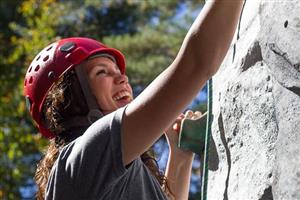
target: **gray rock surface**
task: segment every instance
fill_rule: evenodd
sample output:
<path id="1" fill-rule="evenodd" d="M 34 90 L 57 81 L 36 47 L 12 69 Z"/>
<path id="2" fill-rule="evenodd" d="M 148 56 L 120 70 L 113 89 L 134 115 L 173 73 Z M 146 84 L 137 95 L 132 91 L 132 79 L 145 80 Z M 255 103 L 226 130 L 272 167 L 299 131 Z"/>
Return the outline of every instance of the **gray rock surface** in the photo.
<path id="1" fill-rule="evenodd" d="M 208 183 L 208 200 L 300 200 L 300 1 L 286 0 L 279 1 L 273 0 L 247 0 L 242 13 L 240 23 L 231 47 L 219 71 L 213 78 L 213 108 L 214 120 L 212 126 L 212 133 L 217 153 L 218 165 L 210 169 Z"/>

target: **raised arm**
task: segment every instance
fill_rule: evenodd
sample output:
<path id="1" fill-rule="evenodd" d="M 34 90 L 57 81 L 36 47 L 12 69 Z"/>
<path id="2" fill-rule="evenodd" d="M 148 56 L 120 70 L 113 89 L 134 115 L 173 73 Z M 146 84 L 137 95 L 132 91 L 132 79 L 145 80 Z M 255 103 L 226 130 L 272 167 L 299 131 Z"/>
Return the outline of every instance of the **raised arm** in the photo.
<path id="1" fill-rule="evenodd" d="M 178 53 L 173 63 L 154 80 L 135 100 L 128 105 L 123 119 L 122 132 L 122 140 L 123 160 L 125 164 L 129 163 L 148 149 L 163 133 L 163 132 L 197 94 L 199 90 L 203 87 L 206 81 L 217 71 L 229 47 L 234 33 L 242 5 L 242 0 L 209 0 L 206 4 L 188 32 Z"/>

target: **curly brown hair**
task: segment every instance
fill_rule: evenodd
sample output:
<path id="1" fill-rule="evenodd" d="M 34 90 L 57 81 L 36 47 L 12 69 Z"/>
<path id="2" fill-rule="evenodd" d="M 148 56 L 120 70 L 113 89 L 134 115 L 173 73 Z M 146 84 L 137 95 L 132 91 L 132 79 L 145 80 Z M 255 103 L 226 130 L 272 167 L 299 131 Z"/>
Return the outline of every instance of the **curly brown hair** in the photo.
<path id="1" fill-rule="evenodd" d="M 69 128 L 64 126 L 64 122 L 71 119 L 75 116 L 86 116 L 88 112 L 87 103 L 82 99 L 83 93 L 80 86 L 74 71 L 69 71 L 63 75 L 55 85 L 51 88 L 46 97 L 43 107 L 43 113 L 44 122 L 50 131 L 55 134 L 55 138 L 50 140 L 50 142 L 44 156 L 39 163 L 35 175 L 35 179 L 38 189 L 36 196 L 38 200 L 43 200 L 45 197 L 46 187 L 51 169 L 59 154 L 59 150 L 75 138 L 69 137 L 73 132 L 67 129 Z M 141 155 L 141 159 L 143 162 L 149 169 L 156 178 L 165 192 L 167 194 L 171 194 L 167 183 L 167 179 L 161 171 L 160 171 L 152 150 L 149 150 Z"/>

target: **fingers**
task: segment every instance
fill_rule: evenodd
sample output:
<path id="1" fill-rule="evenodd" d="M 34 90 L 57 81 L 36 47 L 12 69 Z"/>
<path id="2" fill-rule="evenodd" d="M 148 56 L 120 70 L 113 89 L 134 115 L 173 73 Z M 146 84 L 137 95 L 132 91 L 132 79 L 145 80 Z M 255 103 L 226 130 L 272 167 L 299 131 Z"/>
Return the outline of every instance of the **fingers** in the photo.
<path id="1" fill-rule="evenodd" d="M 199 111 L 196 111 L 194 112 L 190 110 L 188 110 L 187 112 L 186 110 L 185 117 L 185 118 L 190 119 L 197 119 L 201 117 L 202 115 L 203 114 Z"/>
<path id="2" fill-rule="evenodd" d="M 179 119 L 183 119 L 185 116 L 186 115 L 182 113 L 176 118 Z"/>
<path id="3" fill-rule="evenodd" d="M 200 111 L 196 111 L 194 112 L 190 110 L 189 110 L 184 113 L 186 114 L 181 113 L 176 119 L 173 125 L 172 124 L 172 129 L 175 131 L 179 131 L 180 129 L 181 123 L 184 118 L 189 119 L 193 119 L 191 120 L 195 119 L 194 120 L 199 118 L 203 115 L 202 114 Z"/>
<path id="4" fill-rule="evenodd" d="M 172 127 L 174 131 L 179 131 L 180 129 L 180 124 L 178 123 L 174 123 L 173 127 Z"/>
<path id="5" fill-rule="evenodd" d="M 203 114 L 199 111 L 198 111 L 194 112 L 194 114 L 193 119 L 197 119 L 201 117 L 202 115 Z"/>
<path id="6" fill-rule="evenodd" d="M 185 117 L 185 118 L 190 119 L 192 118 L 194 113 L 192 112 L 194 111 L 189 110 L 187 112 L 186 110 Z"/>
<path id="7" fill-rule="evenodd" d="M 176 119 L 172 127 L 174 131 L 179 131 L 180 129 L 181 122 L 185 117 L 185 116 L 182 112 Z"/>

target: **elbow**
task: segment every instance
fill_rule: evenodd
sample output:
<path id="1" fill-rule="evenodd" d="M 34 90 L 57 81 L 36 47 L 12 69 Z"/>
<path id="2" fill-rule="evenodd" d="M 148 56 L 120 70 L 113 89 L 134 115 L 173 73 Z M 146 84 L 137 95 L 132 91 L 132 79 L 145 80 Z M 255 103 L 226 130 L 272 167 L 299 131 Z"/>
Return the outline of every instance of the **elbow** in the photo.
<path id="1" fill-rule="evenodd" d="M 215 66 L 213 66 L 206 70 L 206 73 L 207 79 L 213 78 L 211 77 L 213 76 L 217 73 L 220 66 L 221 65 L 218 65 L 214 67 Z"/>
<path id="2" fill-rule="evenodd" d="M 225 46 L 215 41 L 210 38 L 202 38 L 195 33 L 196 34 L 191 34 L 186 46 L 186 50 L 185 55 L 191 60 L 194 66 L 198 72 L 200 72 L 204 75 L 209 79 L 218 72 L 219 69 L 223 61 L 223 60 L 227 53 L 229 46 Z"/>
<path id="3" fill-rule="evenodd" d="M 193 74 L 198 74 L 202 76 L 202 78 L 208 80 L 214 76 L 218 71 L 221 64 L 221 63 L 214 59 L 213 58 L 209 60 L 205 58 L 201 57 L 203 56 L 199 56 L 194 60 L 193 65 Z"/>
<path id="4" fill-rule="evenodd" d="M 188 39 L 190 40 L 185 41 L 175 60 L 178 65 L 185 66 L 183 69 L 187 70 L 186 66 L 189 66 L 190 72 L 194 75 L 198 74 L 202 76 L 202 78 L 209 79 L 215 74 L 216 74 L 222 62 L 225 55 L 220 45 L 213 45 L 208 42 L 199 42 L 198 38 L 194 34 Z"/>
<path id="5" fill-rule="evenodd" d="M 195 66 L 196 67 L 197 67 L 205 77 L 207 80 L 209 79 L 217 73 L 221 65 L 224 58 L 220 52 L 220 50 L 218 49 L 214 49 L 213 51 L 207 52 L 208 51 L 195 55 L 194 54 Z"/>

